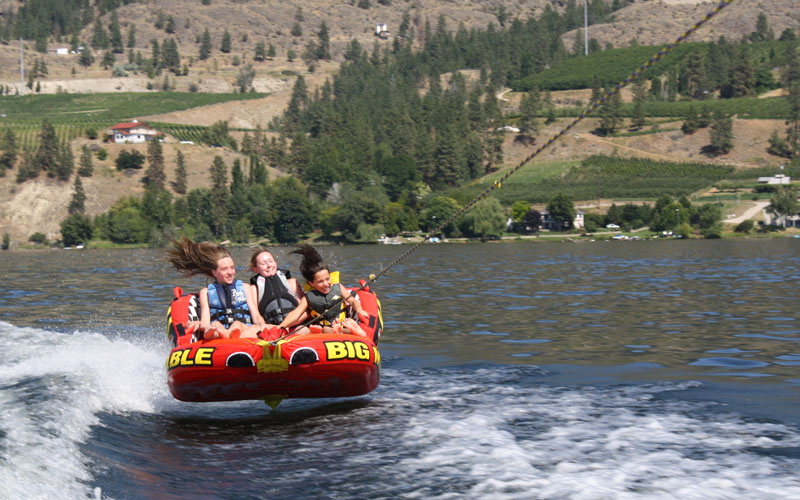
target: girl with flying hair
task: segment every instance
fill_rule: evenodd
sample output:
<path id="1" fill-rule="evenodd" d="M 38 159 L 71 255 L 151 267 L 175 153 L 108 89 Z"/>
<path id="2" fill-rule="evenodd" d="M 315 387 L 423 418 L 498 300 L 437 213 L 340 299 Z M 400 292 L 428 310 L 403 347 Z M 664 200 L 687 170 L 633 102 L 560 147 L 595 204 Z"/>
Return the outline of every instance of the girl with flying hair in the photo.
<path id="1" fill-rule="evenodd" d="M 201 289 L 199 294 L 200 310 L 200 322 L 190 322 L 189 327 L 199 327 L 204 339 L 246 337 L 256 337 L 265 324 L 259 313 L 249 286 L 245 286 L 241 280 L 236 279 L 236 271 L 233 259 L 225 247 L 209 242 L 196 243 L 185 237 L 178 241 L 172 240 L 172 249 L 167 250 L 167 260 L 181 273 L 186 276 L 202 274 L 214 279 L 206 288 Z"/>
<path id="2" fill-rule="evenodd" d="M 300 271 L 310 286 L 296 308 L 289 313 L 279 326 L 284 328 L 296 325 L 307 311 L 313 319 L 322 316 L 317 321 L 322 327 L 323 332 L 341 331 L 367 336 L 355 320 L 348 316 L 348 309 L 352 309 L 357 316 L 369 317 L 369 313 L 364 311 L 356 297 L 345 287 L 333 282 L 328 266 L 314 248 L 307 244 L 299 247 L 291 252 L 302 256 Z"/>

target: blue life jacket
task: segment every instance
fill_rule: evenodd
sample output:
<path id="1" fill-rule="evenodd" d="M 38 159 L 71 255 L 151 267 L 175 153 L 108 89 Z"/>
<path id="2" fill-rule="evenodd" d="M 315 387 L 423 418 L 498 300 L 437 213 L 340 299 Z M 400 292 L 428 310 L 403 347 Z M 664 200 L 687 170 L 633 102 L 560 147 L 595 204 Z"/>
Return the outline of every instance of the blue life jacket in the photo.
<path id="1" fill-rule="evenodd" d="M 227 328 L 236 320 L 248 324 L 252 323 L 249 311 L 244 285 L 241 280 L 235 280 L 233 284 L 229 286 L 222 285 L 216 282 L 212 283 L 208 285 L 208 298 L 211 321 L 218 321 L 223 324 Z"/>

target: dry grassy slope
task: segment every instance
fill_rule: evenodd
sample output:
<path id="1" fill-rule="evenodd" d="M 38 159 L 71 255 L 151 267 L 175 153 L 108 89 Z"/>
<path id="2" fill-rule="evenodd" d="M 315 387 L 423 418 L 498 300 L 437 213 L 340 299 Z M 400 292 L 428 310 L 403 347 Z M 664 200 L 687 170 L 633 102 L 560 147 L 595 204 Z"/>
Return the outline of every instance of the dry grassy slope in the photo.
<path id="1" fill-rule="evenodd" d="M 326 19 L 337 56 L 354 35 L 367 47 L 371 47 L 374 19 L 398 25 L 403 12 L 409 9 L 423 21 L 426 17 L 434 23 L 442 11 L 452 27 L 461 19 L 468 25 L 484 25 L 494 18 L 486 12 L 502 4 L 515 15 L 541 8 L 546 0 L 474 2 L 455 3 L 441 0 L 393 1 L 392 8 L 374 7 L 367 12 L 338 2 L 315 0 L 303 2 L 305 36 L 297 44 L 288 34 L 299 4 L 290 2 L 213 0 L 212 7 L 201 7 L 196 0 L 165 0 L 159 5 L 176 17 L 182 55 L 197 54 L 194 39 L 208 24 L 218 46 L 224 26 L 233 34 L 234 49 L 231 55 L 221 57 L 217 51 L 208 63 L 195 63 L 189 76 L 179 80 L 179 86 L 187 86 L 190 81 L 199 82 L 204 91 L 227 91 L 238 69 L 228 65 L 232 55 L 247 52 L 240 35 L 246 32 L 251 42 L 261 36 L 278 47 L 279 57 L 258 67 L 257 89 L 273 92 L 262 100 L 217 105 L 142 119 L 209 125 L 220 118 L 240 127 L 265 125 L 285 108 L 292 83 L 281 71 L 305 71 L 301 64 L 285 62 L 285 50 L 293 46 L 299 51 L 309 37 L 313 38 L 320 19 Z M 26 241 L 33 232 L 44 232 L 51 240 L 59 237 L 59 221 L 65 216 L 73 186 L 44 178 L 16 185 L 13 172 L 0 181 L 0 233 L 8 232 L 15 244 Z M 597 153 L 611 153 L 677 160 L 707 160 L 698 153 L 709 142 L 707 130 L 686 137 L 678 131 L 628 138 L 602 139 L 587 133 L 597 125 L 588 119 L 542 154 L 539 160 L 575 158 Z M 591 35 L 618 46 L 625 44 L 633 32 L 642 44 L 670 40 L 714 5 L 690 0 L 667 0 L 663 2 L 641 1 L 619 13 L 614 24 L 596 28 Z M 766 11 L 774 30 L 779 33 L 787 24 L 798 32 L 798 12 L 788 10 L 794 0 L 738 0 L 698 36 L 716 38 L 724 27 L 731 40 L 753 30 L 758 5 Z M 110 159 L 96 164 L 94 177 L 84 180 L 89 215 L 105 212 L 119 196 L 142 194 L 141 171 L 129 177 L 115 171 L 113 161 L 122 145 L 106 145 Z M 744 167 L 780 163 L 766 154 L 767 140 L 772 130 L 783 130 L 783 122 L 735 121 L 736 149 L 718 161 Z M 70 77 L 71 59 L 47 55 L 53 91 L 57 84 L 75 91 L 107 91 L 145 88 L 146 79 L 110 79 L 108 72 L 93 68 Z M 208 185 L 208 169 L 215 154 L 222 155 L 229 167 L 238 155 L 232 151 L 171 143 L 165 147 L 168 180 L 174 179 L 174 155 L 179 147 L 187 158 L 190 188 Z M 152 5 L 129 5 L 120 10 L 122 22 L 136 19 L 138 48 L 144 50 L 150 37 L 163 39 L 166 35 L 151 28 L 156 15 Z M 0 45 L 0 80 L 14 77 L 17 47 Z M 506 164 L 515 164 L 528 155 L 531 150 L 518 146 L 510 133 L 505 144 Z M 313 74 L 304 73 L 311 89 L 318 87 L 337 65 L 330 62 Z M 554 94 L 555 101 L 568 105 L 579 99 L 586 103 L 586 92 L 577 91 Z M 563 122 L 542 130 L 539 143 L 557 131 Z M 508 107 L 514 107 L 518 96 L 506 95 Z M 72 144 L 77 158 L 85 139 Z M 189 28 L 185 28 L 185 18 L 190 18 Z M 662 123 L 662 129 L 674 126 Z"/>

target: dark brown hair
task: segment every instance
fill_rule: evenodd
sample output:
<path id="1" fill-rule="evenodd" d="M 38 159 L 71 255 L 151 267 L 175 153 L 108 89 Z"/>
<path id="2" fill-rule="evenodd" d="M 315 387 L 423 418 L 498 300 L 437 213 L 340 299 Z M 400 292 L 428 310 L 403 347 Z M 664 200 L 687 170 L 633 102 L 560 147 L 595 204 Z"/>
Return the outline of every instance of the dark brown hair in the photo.
<path id="1" fill-rule="evenodd" d="M 229 252 L 225 247 L 209 242 L 202 242 L 196 243 L 185 237 L 178 241 L 176 240 L 171 241 L 173 248 L 166 251 L 167 255 L 167 260 L 181 273 L 188 276 L 203 274 L 210 277 L 213 277 L 212 271 L 217 269 L 219 260 L 231 256 Z"/>
<path id="2" fill-rule="evenodd" d="M 302 260 L 299 267 L 301 273 L 308 282 L 313 282 L 315 274 L 322 270 L 329 270 L 329 268 L 317 251 L 312 246 L 305 244 L 290 252 L 291 253 L 302 255 Z"/>

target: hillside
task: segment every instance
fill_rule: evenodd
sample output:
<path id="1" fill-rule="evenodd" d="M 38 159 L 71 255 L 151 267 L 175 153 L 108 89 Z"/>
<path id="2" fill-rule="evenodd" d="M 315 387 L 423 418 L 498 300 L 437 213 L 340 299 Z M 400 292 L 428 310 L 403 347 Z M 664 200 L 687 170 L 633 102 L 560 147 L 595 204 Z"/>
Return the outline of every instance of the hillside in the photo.
<path id="1" fill-rule="evenodd" d="M 234 54 L 244 58 L 259 36 L 276 45 L 278 54 L 274 60 L 256 64 L 255 88 L 270 95 L 254 101 L 224 103 L 160 115 L 140 116 L 139 120 L 202 125 L 225 119 L 234 127 L 249 128 L 266 125 L 286 107 L 295 74 L 303 74 L 311 91 L 320 86 L 335 69 L 350 38 L 358 37 L 365 48 L 379 40 L 373 36 L 374 18 L 395 26 L 406 10 L 416 14 L 423 26 L 426 18 L 434 24 L 441 13 L 453 28 L 459 22 L 480 27 L 497 20 L 495 13 L 502 6 L 519 16 L 542 9 L 546 0 L 477 2 L 420 1 L 412 2 L 394 0 L 389 8 L 374 3 L 369 10 L 327 1 L 302 2 L 304 35 L 297 40 L 288 33 L 298 11 L 298 3 L 286 2 L 213 0 L 211 7 L 203 7 L 193 0 L 168 0 L 158 3 L 165 12 L 189 13 L 176 15 L 181 56 L 195 58 L 188 75 L 174 78 L 176 89 L 185 91 L 192 82 L 205 92 L 231 91 L 238 68 L 231 64 Z M 708 161 L 699 151 L 709 142 L 707 129 L 686 137 L 679 131 L 680 121 L 658 124 L 662 132 L 633 137 L 603 138 L 588 133 L 598 124 L 590 118 L 547 150 L 537 161 L 580 158 L 597 153 L 644 156 L 658 159 Z M 12 174 L 0 180 L 0 233 L 8 232 L 14 242 L 25 242 L 33 232 L 43 232 L 51 239 L 56 239 L 72 193 L 72 186 L 43 177 L 18 185 Z M 669 41 L 704 14 L 714 4 L 687 0 L 660 1 L 639 1 L 617 13 L 613 23 L 592 28 L 592 36 L 615 45 L 626 45 L 633 33 L 641 44 Z M 83 71 L 75 62 L 76 56 L 39 55 L 26 50 L 27 57 L 47 57 L 50 76 L 42 79 L 43 91 L 88 92 L 130 90 L 146 91 L 149 80 L 141 75 L 111 79 L 108 71 L 95 66 Z M 772 29 L 778 33 L 788 26 L 800 32 L 800 18 L 790 12 L 791 0 L 738 1 L 699 33 L 697 39 L 716 39 L 721 33 L 734 39 L 752 31 L 759 8 L 767 12 Z M 95 176 L 84 180 L 89 216 L 104 212 L 119 196 L 143 193 L 142 171 L 132 174 L 117 173 L 112 162 L 121 148 L 146 150 L 144 146 L 103 145 L 111 153 L 105 162 L 95 161 Z M 734 127 L 737 147 L 728 155 L 712 160 L 741 167 L 779 165 L 780 159 L 766 155 L 767 139 L 773 130 L 783 130 L 784 122 L 763 120 L 736 120 Z M 187 158 L 190 188 L 208 185 L 208 170 L 214 155 L 222 155 L 229 168 L 238 154 L 230 150 L 181 144 L 169 137 L 165 149 L 168 181 L 174 179 L 175 153 L 180 148 Z M 285 51 L 293 47 L 300 52 L 306 40 L 312 39 L 321 18 L 329 25 L 335 61 L 322 64 L 311 74 L 301 61 L 286 62 Z M 156 17 L 152 4 L 132 4 L 119 9 L 123 29 L 136 19 L 137 50 L 147 51 L 149 38 L 162 39 L 167 35 L 152 28 Z M 213 34 L 216 48 L 224 26 L 233 34 L 233 51 L 223 56 L 216 49 L 208 61 L 198 62 L 196 38 L 207 26 Z M 0 45 L 0 84 L 16 85 L 14 73 L 18 47 Z M 512 166 L 531 152 L 513 141 L 513 134 L 506 134 L 504 163 Z M 554 102 L 568 105 L 579 99 L 586 103 L 588 91 L 554 92 Z M 562 120 L 542 130 L 536 142 L 540 144 L 567 122 Z M 519 97 L 508 93 L 502 99 L 507 112 L 516 109 Z M 79 139 L 72 144 L 76 158 L 87 139 Z M 74 78 L 70 72 L 73 67 L 79 68 Z M 271 179 L 281 173 L 270 171 Z M 564 36 L 571 42 L 575 34 Z"/>

